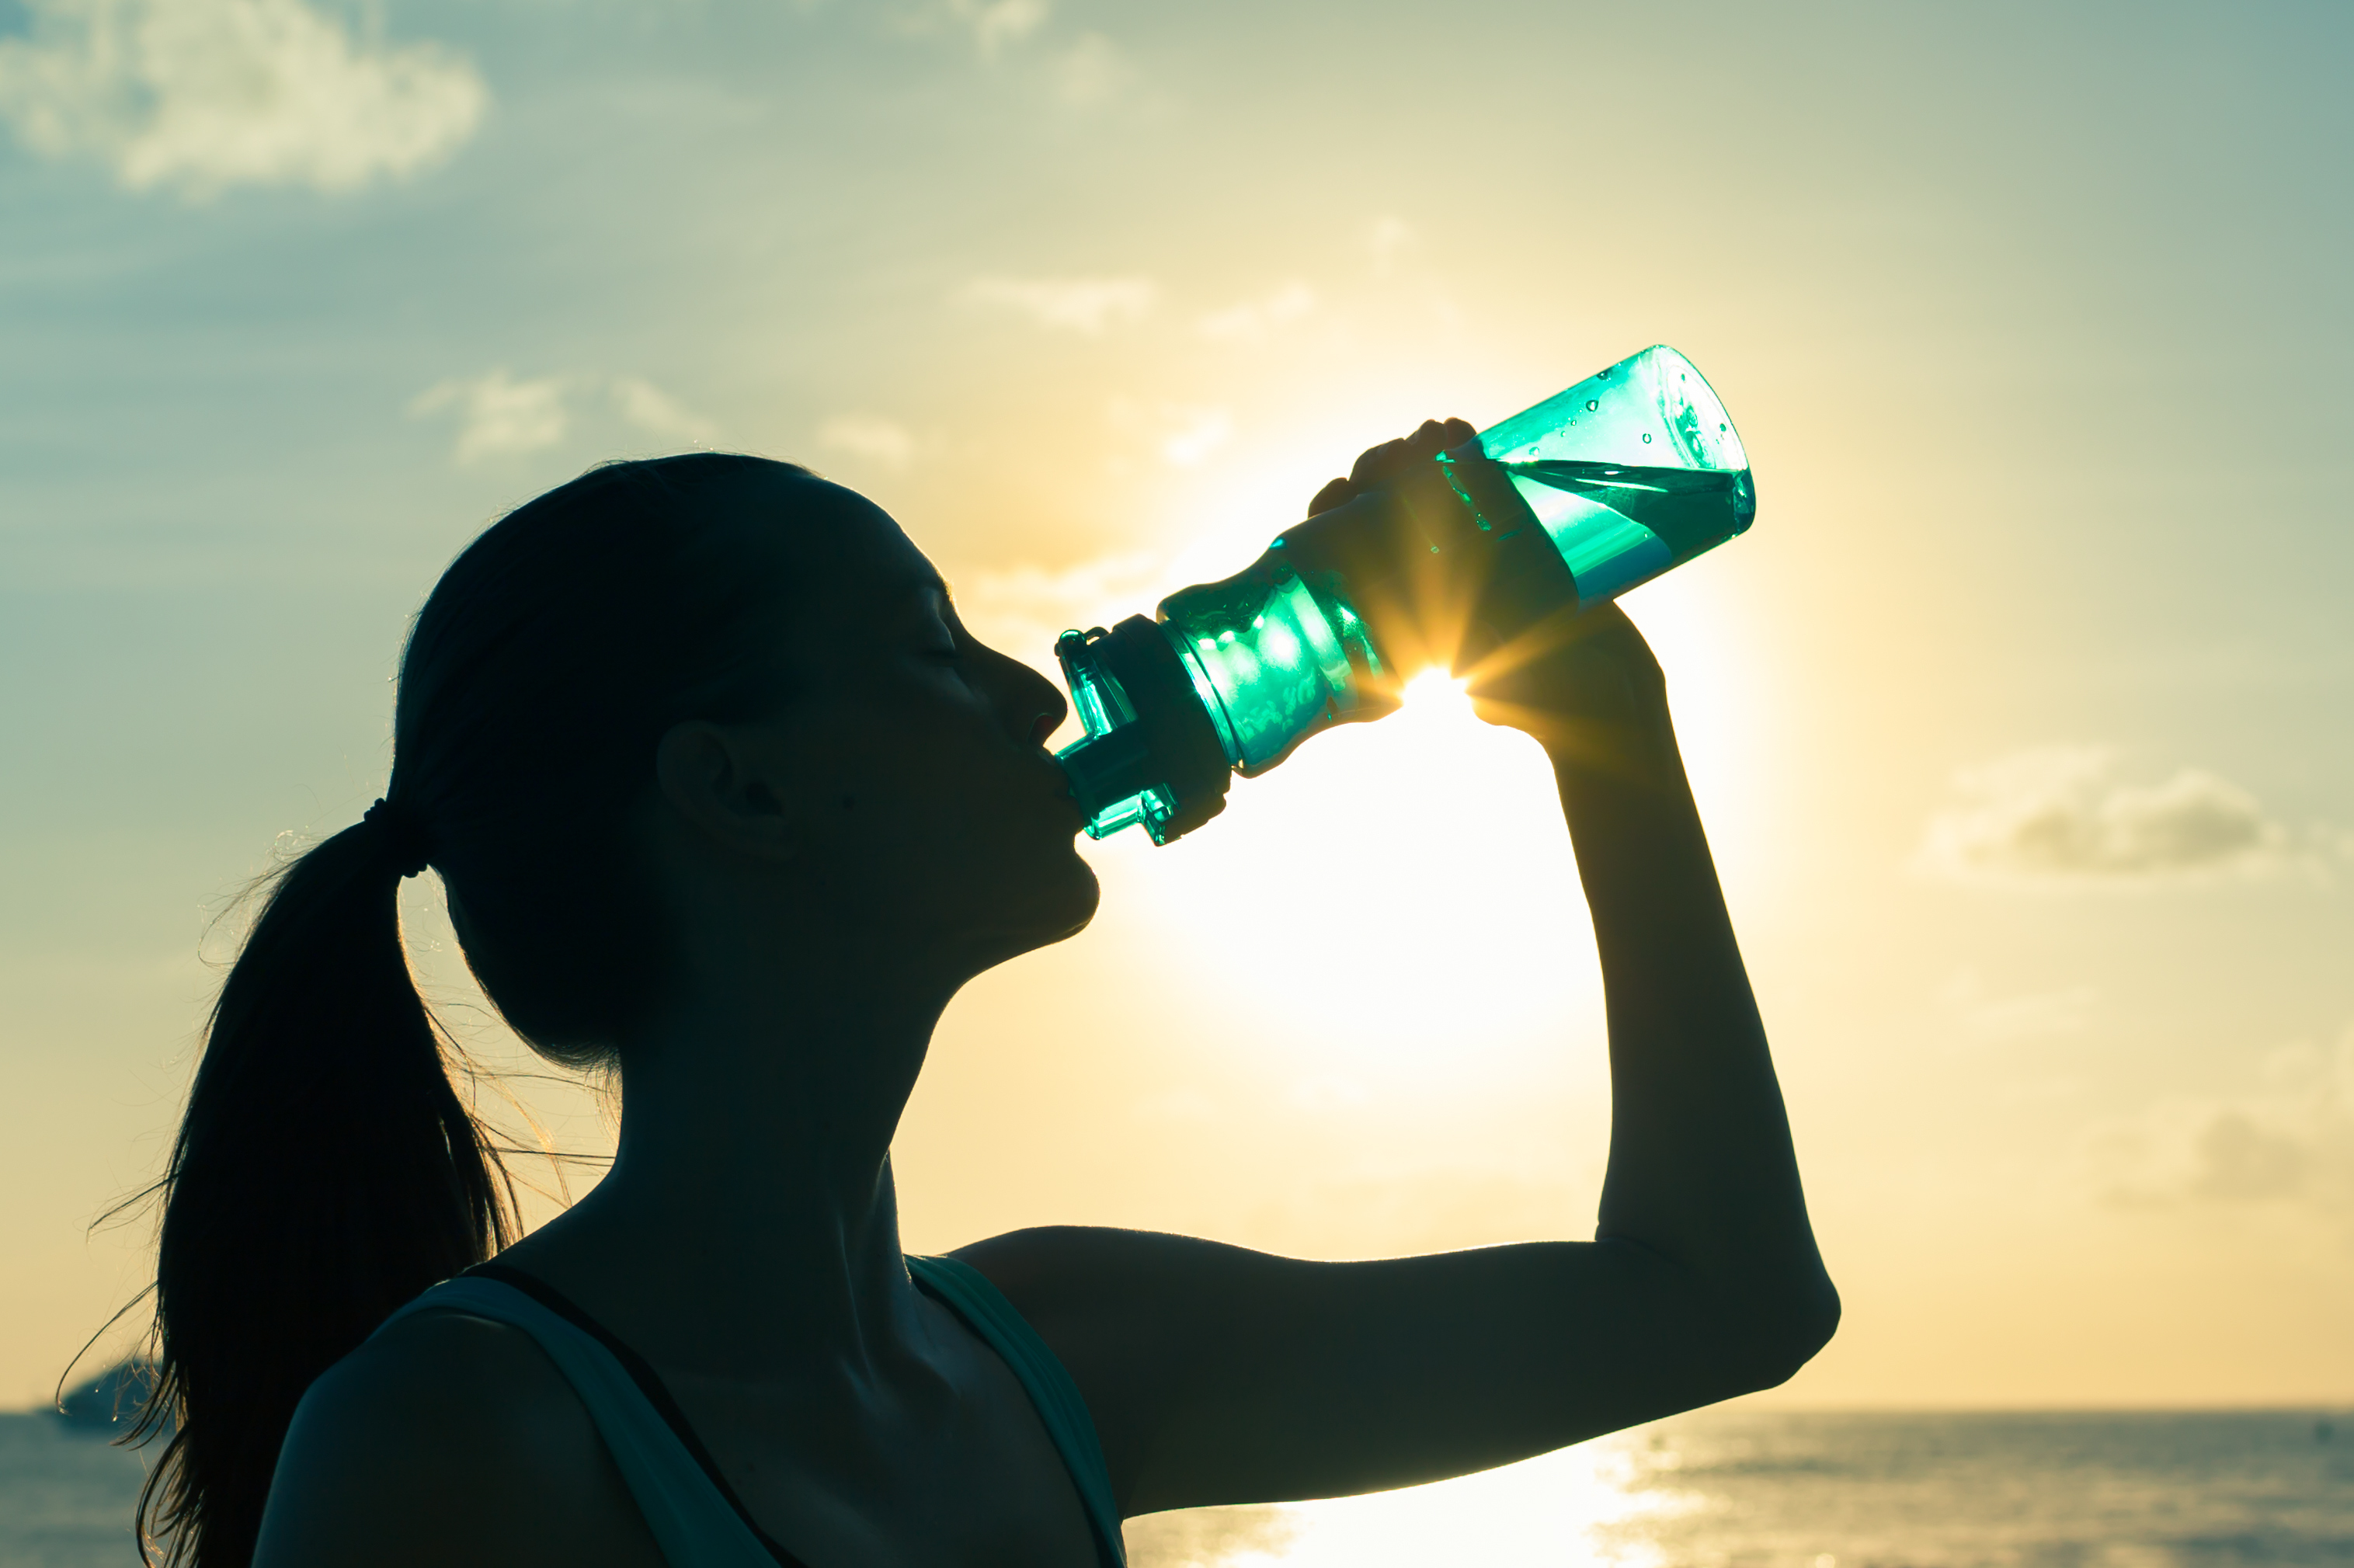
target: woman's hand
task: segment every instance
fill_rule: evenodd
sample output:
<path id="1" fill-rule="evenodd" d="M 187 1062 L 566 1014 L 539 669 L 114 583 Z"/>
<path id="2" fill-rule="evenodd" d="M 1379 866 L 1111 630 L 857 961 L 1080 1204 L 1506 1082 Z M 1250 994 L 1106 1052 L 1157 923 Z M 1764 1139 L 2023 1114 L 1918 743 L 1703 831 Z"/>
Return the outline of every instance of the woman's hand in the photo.
<path id="1" fill-rule="evenodd" d="M 1619 766 L 1640 764 L 1652 772 L 1672 751 L 1663 680 L 1659 664 L 1638 628 L 1613 604 L 1578 613 L 1570 606 L 1458 672 L 1469 679 L 1469 695 L 1482 720 L 1530 733 L 1563 761 L 1577 759 Z M 1477 436 L 1466 420 L 1426 420 L 1412 435 L 1369 449 L 1359 457 L 1348 477 L 1331 480 L 1310 500 L 1310 516 L 1330 510 Z"/>
<path id="2" fill-rule="evenodd" d="M 1444 420 L 1426 420 L 1410 436 L 1381 444 L 1362 453 L 1347 478 L 1336 478 L 1323 486 L 1310 502 L 1307 513 L 1311 517 L 1352 501 L 1366 490 L 1397 477 L 1412 461 L 1427 460 L 1475 438 L 1477 431 L 1466 421 L 1453 418 Z"/>

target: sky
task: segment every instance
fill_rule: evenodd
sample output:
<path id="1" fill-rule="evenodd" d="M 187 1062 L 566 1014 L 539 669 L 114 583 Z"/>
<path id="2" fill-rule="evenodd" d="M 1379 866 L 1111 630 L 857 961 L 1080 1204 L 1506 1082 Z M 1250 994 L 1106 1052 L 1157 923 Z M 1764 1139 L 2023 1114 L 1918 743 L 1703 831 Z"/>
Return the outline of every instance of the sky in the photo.
<path id="1" fill-rule="evenodd" d="M 1627 601 L 1657 648 L 1784 1079 L 1821 1241 L 1848 1307 L 1838 1340 L 1774 1400 L 1813 1406 L 2345 1405 L 2354 1380 L 2354 181 L 2353 11 L 2336 4 L 1255 5 L 1055 0 L 0 0 L 0 1404 L 30 1404 L 144 1278 L 146 1224 L 91 1224 L 157 1171 L 246 879 L 381 793 L 398 641 L 443 564 L 492 517 L 602 459 L 710 446 L 802 461 L 886 505 L 945 569 L 975 630 L 1045 666 L 1052 638 L 1240 567 L 1363 448 L 1434 415 L 1490 424 L 1655 341 L 1699 364 L 1740 424 L 1761 498 L 1753 531 Z M 1336 1258 L 1590 1234 L 1608 1125 L 1599 983 L 1568 842 L 1533 744 L 1475 724 L 1442 685 L 1395 718 L 1318 740 L 1171 849 L 1131 833 L 1087 848 L 1107 892 L 1093 930 L 977 981 L 947 1017 L 896 1149 L 909 1245 L 926 1251 L 1042 1221 L 1134 1224 Z M 406 891 L 420 969 L 567 1149 L 610 1147 L 594 1094 L 540 1075 L 466 993 L 429 876 Z"/>

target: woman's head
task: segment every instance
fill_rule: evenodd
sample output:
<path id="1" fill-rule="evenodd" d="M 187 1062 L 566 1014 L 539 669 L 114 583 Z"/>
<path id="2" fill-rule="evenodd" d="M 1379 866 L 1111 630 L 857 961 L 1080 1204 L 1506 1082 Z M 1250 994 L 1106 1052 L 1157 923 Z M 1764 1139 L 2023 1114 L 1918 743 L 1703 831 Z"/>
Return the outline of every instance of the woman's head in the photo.
<path id="1" fill-rule="evenodd" d="M 792 465 L 708 453 L 604 467 L 546 493 L 490 527 L 451 564 L 417 619 L 402 662 L 387 803 L 277 873 L 219 998 L 166 1176 L 157 1285 L 163 1397 L 180 1423 L 150 1498 L 178 1556 L 210 1567 L 249 1559 L 278 1447 L 302 1392 L 407 1298 L 493 1251 L 512 1232 L 503 1171 L 447 1077 L 447 1041 L 416 993 L 399 937 L 397 886 L 424 861 L 440 871 L 467 960 L 510 1023 L 546 1055 L 576 1065 L 625 1059 L 633 1032 L 707 974 L 716 952 L 789 976 L 774 944 L 822 938 L 902 955 L 913 979 L 949 989 L 992 962 L 1076 930 L 1094 909 L 1094 882 L 1071 845 L 1080 821 L 1042 743 L 1065 712 L 1052 683 L 967 636 L 929 565 L 879 508 Z"/>
<path id="2" fill-rule="evenodd" d="M 748 874 L 832 929 L 864 925 L 877 938 L 999 946 L 984 962 L 1076 929 L 1092 907 L 1092 883 L 1069 846 L 1076 821 L 1042 744 L 1064 713 L 1052 684 L 965 635 L 935 571 L 887 515 L 864 499 L 789 464 L 700 454 L 599 469 L 527 504 L 487 531 L 453 563 L 419 616 L 401 667 L 391 799 L 414 825 L 443 878 L 467 959 L 510 1022 L 539 1048 L 563 1060 L 605 1057 L 673 979 L 699 871 Z"/>

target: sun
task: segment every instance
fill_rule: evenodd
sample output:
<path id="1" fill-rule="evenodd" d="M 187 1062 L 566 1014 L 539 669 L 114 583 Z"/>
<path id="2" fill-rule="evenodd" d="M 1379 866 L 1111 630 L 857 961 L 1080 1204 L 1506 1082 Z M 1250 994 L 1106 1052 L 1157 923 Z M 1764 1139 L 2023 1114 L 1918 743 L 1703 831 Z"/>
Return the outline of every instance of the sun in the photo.
<path id="1" fill-rule="evenodd" d="M 1421 723 L 1477 722 L 1468 692 L 1469 679 L 1456 677 L 1444 668 L 1432 665 L 1409 678 L 1400 693 L 1406 711 Z"/>

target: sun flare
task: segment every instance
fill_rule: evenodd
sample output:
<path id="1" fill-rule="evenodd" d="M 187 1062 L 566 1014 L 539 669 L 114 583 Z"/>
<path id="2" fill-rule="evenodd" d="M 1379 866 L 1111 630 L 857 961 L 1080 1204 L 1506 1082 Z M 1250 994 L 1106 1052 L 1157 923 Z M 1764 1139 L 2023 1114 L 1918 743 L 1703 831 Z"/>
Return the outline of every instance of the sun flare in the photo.
<path id="1" fill-rule="evenodd" d="M 1400 693 L 1406 709 L 1422 720 L 1474 719 L 1473 709 L 1468 694 L 1469 679 L 1457 677 L 1442 667 L 1431 666 L 1410 677 Z"/>

